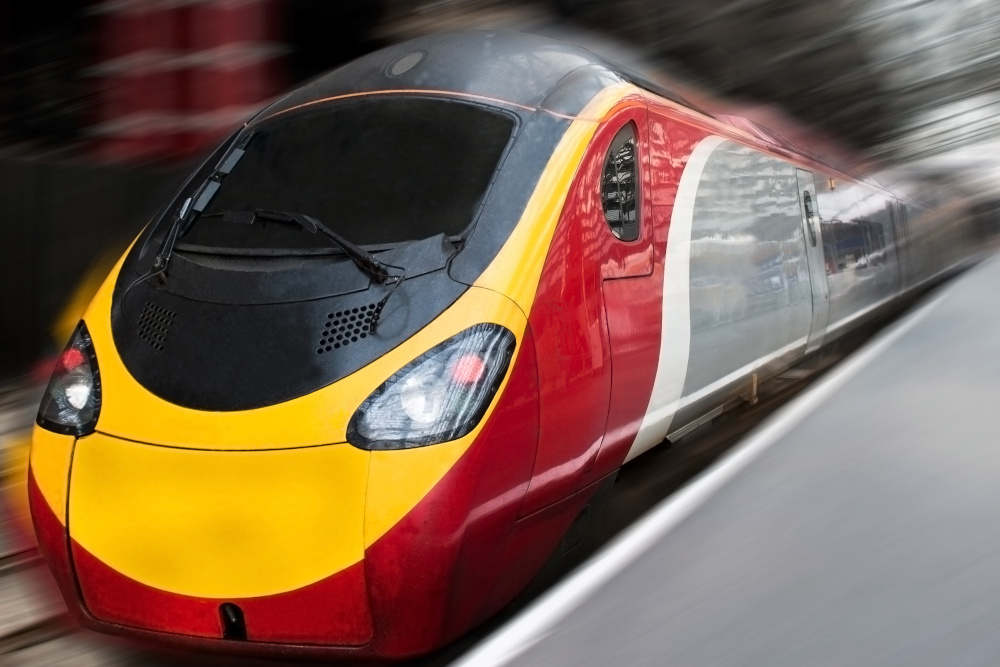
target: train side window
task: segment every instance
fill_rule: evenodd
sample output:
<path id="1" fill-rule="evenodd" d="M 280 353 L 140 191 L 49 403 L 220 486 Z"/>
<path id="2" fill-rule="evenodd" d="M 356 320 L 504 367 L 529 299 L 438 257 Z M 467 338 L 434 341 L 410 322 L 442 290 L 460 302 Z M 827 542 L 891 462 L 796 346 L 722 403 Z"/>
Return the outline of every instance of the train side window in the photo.
<path id="1" fill-rule="evenodd" d="M 605 218 L 613 235 L 623 241 L 633 241 L 639 238 L 639 217 L 638 213 L 639 189 L 639 175 L 637 169 L 637 154 L 635 126 L 628 122 L 617 134 L 610 145 L 602 173 L 601 184 L 601 199 Z"/>
<path id="2" fill-rule="evenodd" d="M 815 211 L 811 195 L 807 190 L 803 194 L 803 204 L 805 211 L 807 227 L 809 233 L 810 243 L 814 248 L 817 244 L 817 237 L 815 227 L 816 219 Z"/>

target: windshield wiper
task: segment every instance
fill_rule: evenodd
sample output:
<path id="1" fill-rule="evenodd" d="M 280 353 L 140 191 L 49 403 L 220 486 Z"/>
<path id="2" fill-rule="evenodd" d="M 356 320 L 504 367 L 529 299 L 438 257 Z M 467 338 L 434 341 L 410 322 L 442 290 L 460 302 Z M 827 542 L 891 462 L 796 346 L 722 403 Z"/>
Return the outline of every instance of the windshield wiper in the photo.
<path id="1" fill-rule="evenodd" d="M 253 210 L 225 210 L 221 214 L 215 213 L 201 216 L 205 217 L 216 217 L 221 216 L 224 221 L 246 224 L 252 224 L 257 220 L 265 220 L 297 225 L 311 233 L 320 232 L 337 246 L 363 271 L 379 283 L 384 283 L 390 276 L 386 266 L 373 255 L 328 227 L 314 217 L 301 213 L 277 211 L 265 209 Z"/>
<path id="2" fill-rule="evenodd" d="M 344 251 L 360 269 L 367 273 L 378 283 L 390 282 L 391 286 L 375 307 L 369 326 L 369 333 L 375 334 L 385 305 L 400 284 L 404 281 L 406 272 L 404 268 L 382 263 L 373 255 L 326 226 L 316 218 L 300 213 L 276 211 L 264 209 L 256 209 L 252 211 L 227 210 L 219 214 L 208 214 L 212 216 L 221 215 L 224 221 L 251 224 L 257 219 L 268 220 L 284 223 L 293 223 L 312 233 L 320 232 Z M 390 276 L 386 269 L 390 266 L 401 271 L 400 275 Z"/>
<path id="3" fill-rule="evenodd" d="M 178 238 L 186 232 L 194 213 L 202 212 L 218 190 L 223 180 L 242 158 L 255 132 L 251 131 L 241 136 L 237 136 L 234 143 L 192 196 L 187 197 L 174 217 L 159 250 L 147 272 L 137 278 L 126 287 L 121 297 L 121 307 L 123 315 L 127 315 L 127 298 L 129 293 L 135 286 L 156 276 L 160 276 L 162 280 L 166 280 L 168 266 Z"/>
<path id="4" fill-rule="evenodd" d="M 165 278 L 167 267 L 178 239 L 186 233 L 194 214 L 200 214 L 208 205 L 218 190 L 223 180 L 243 157 L 255 132 L 251 131 L 236 140 L 233 146 L 224 156 L 212 172 L 199 187 L 196 192 L 185 200 L 173 221 L 149 272 L 141 280 L 147 279 L 158 274 Z"/>

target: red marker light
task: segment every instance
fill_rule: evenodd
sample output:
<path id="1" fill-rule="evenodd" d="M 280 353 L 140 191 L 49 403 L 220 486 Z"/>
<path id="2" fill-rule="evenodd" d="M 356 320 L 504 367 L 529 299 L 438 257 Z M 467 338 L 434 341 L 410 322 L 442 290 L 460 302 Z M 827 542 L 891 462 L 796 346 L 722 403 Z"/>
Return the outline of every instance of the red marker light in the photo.
<path id="1" fill-rule="evenodd" d="M 485 371 L 485 363 L 478 355 L 472 354 L 465 354 L 458 359 L 451 369 L 451 376 L 454 381 L 463 385 L 471 385 L 478 381 L 483 375 Z"/>
<path id="2" fill-rule="evenodd" d="M 84 356 L 82 352 L 75 348 L 68 348 L 62 355 L 60 359 L 60 363 L 65 370 L 70 371 L 82 364 L 84 360 Z"/>

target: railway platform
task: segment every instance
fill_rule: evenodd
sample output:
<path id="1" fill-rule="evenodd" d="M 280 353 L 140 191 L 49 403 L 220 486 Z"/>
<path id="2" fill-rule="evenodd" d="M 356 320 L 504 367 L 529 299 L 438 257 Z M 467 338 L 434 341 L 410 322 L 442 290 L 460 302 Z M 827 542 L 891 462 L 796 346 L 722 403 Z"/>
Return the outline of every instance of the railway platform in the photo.
<path id="1" fill-rule="evenodd" d="M 580 569 L 467 654 L 457 665 L 766 665 L 1000 664 L 1000 475 L 1000 258 L 995 257 L 938 290 L 926 303 L 889 328 L 773 416 L 684 489 L 663 501 Z"/>

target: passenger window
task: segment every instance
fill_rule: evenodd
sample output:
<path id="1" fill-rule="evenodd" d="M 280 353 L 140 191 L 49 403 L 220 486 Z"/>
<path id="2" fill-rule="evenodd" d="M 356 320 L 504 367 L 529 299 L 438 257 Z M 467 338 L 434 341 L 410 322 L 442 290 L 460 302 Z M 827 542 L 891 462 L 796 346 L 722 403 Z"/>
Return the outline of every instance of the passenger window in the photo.
<path id="1" fill-rule="evenodd" d="M 807 227 L 811 244 L 814 248 L 817 243 L 817 239 L 815 227 L 815 215 L 813 203 L 810 193 L 806 190 L 803 194 L 803 204 L 805 211 Z"/>
<path id="2" fill-rule="evenodd" d="M 617 134 L 611 144 L 604 165 L 601 181 L 601 198 L 605 218 L 614 236 L 623 241 L 633 241 L 639 238 L 638 197 L 639 193 L 637 163 L 636 135 L 633 123 L 628 123 Z"/>

